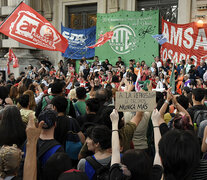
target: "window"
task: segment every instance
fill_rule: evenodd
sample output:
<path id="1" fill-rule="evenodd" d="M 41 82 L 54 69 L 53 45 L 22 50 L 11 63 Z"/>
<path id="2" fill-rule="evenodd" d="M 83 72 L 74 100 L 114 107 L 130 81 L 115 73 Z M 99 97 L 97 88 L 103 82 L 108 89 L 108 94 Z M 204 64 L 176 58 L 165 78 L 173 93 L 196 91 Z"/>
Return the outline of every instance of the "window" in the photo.
<path id="1" fill-rule="evenodd" d="M 66 10 L 66 26 L 67 26 L 74 29 L 82 29 L 89 28 L 96 25 L 97 15 L 96 16 L 97 10 L 97 5 L 96 3 L 94 4 L 78 5 L 72 6 L 68 6 Z"/>

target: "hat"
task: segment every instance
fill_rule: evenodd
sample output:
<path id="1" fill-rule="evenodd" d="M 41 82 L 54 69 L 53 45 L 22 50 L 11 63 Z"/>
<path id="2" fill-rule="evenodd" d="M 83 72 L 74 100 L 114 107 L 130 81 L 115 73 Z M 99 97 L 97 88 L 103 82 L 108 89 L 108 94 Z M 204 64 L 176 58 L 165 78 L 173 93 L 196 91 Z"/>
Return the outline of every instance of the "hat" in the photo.
<path id="1" fill-rule="evenodd" d="M 54 110 L 48 109 L 46 110 L 41 112 L 38 118 L 38 122 L 44 121 L 43 129 L 49 129 L 54 126 L 57 119 L 57 114 Z"/>
<path id="2" fill-rule="evenodd" d="M 74 180 L 88 180 L 88 176 L 83 172 L 77 171 L 79 170 L 72 169 L 63 173 L 59 176 L 58 180 L 69 180 L 67 179 Z"/>

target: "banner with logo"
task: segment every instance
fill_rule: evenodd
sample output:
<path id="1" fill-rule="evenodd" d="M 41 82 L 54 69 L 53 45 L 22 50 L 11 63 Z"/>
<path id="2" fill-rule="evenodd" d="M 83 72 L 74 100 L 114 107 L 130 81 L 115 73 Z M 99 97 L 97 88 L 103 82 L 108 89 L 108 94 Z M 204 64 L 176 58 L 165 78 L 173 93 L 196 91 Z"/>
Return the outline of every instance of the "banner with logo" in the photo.
<path id="1" fill-rule="evenodd" d="M 0 25 L 0 32 L 8 36 L 21 43 L 37 48 L 46 50 L 55 51 L 65 52 L 66 49 L 68 45 L 68 41 L 52 26 L 52 24 L 48 22 L 45 18 L 23 2 L 21 2 L 12 13 L 11 15 L 7 17 L 5 21 Z"/>
<path id="2" fill-rule="evenodd" d="M 78 30 L 64 27 L 65 26 L 61 25 L 61 32 L 62 34 L 68 41 L 69 46 L 68 47 L 66 51 L 62 55 L 62 56 L 73 59 L 81 59 L 82 57 L 89 58 L 93 57 L 95 54 L 95 49 L 91 49 L 86 46 L 90 46 L 96 43 L 96 26 L 95 26 L 91 28 Z"/>
<path id="3" fill-rule="evenodd" d="M 95 53 L 99 58 L 100 60 L 109 59 L 110 63 L 114 65 L 120 55 L 127 66 L 130 59 L 135 59 L 136 61 L 140 61 L 145 60 L 149 64 L 154 61 L 153 55 L 158 57 L 159 53 L 159 45 L 153 37 L 152 39 L 152 35 L 159 34 L 159 11 L 155 10 L 156 11 L 120 11 L 115 13 L 107 14 L 97 14 L 97 30 L 96 37 L 98 38 L 100 35 L 110 31 L 114 31 L 113 37 L 106 43 L 102 46 L 95 49 Z"/>
<path id="4" fill-rule="evenodd" d="M 168 59 L 174 60 L 176 64 L 182 60 L 186 60 L 190 58 L 194 58 L 194 65 L 198 65 L 200 64 L 200 60 L 206 60 L 207 58 L 207 24 L 203 24 L 203 27 L 198 27 L 196 22 L 194 22 L 186 24 L 176 24 L 163 20 L 162 23 L 162 34 L 167 38 L 167 42 L 162 45 L 160 54 L 163 61 L 165 61 Z"/>

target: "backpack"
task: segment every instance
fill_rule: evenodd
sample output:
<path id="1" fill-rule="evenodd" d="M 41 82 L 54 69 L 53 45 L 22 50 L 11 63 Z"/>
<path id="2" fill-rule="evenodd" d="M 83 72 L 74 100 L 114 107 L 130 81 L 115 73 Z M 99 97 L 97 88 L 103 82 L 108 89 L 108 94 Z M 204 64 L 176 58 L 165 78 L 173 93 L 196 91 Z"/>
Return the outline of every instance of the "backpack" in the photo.
<path id="1" fill-rule="evenodd" d="M 45 165 L 47 161 L 61 146 L 57 141 L 50 141 L 50 142 L 42 144 L 42 147 L 40 143 L 41 148 L 38 148 L 38 145 L 37 146 L 37 174 L 39 178 L 37 178 L 41 180 L 43 177 L 43 172 L 42 172 Z M 26 156 L 26 142 L 25 142 L 23 147 L 23 151 L 24 153 L 23 158 L 27 157 Z M 39 140 L 38 143 L 36 143 L 39 144 Z M 23 174 L 23 171 L 22 172 Z"/>
<path id="2" fill-rule="evenodd" d="M 52 109 L 52 105 L 51 102 L 53 98 L 54 97 L 50 98 L 49 96 L 45 96 L 45 100 L 47 104 L 42 110 L 43 111 L 47 109 Z"/>
<path id="3" fill-rule="evenodd" d="M 81 114 L 78 108 L 76 103 L 74 103 L 76 116 L 77 117 L 81 116 Z"/>
<path id="4" fill-rule="evenodd" d="M 92 166 L 95 171 L 95 175 L 93 176 L 93 180 L 108 180 L 109 178 L 109 174 L 111 161 L 106 165 L 105 166 L 101 164 L 95 159 L 91 156 L 87 156 L 89 157 L 86 157 L 86 159 L 91 166 Z"/>
<path id="5" fill-rule="evenodd" d="M 196 124 L 198 128 L 200 124 L 203 120 L 207 120 L 207 110 L 198 110 L 194 111 L 195 113 L 194 114 L 193 123 L 197 123 Z"/>
<path id="6" fill-rule="evenodd" d="M 82 147 L 82 144 L 79 137 L 77 133 L 73 131 L 74 129 L 72 119 L 71 117 L 70 120 L 68 124 L 67 123 L 68 128 L 66 129 L 68 129 L 66 141 L 65 148 L 65 150 L 69 157 L 74 160 L 78 160 L 78 155 Z"/>

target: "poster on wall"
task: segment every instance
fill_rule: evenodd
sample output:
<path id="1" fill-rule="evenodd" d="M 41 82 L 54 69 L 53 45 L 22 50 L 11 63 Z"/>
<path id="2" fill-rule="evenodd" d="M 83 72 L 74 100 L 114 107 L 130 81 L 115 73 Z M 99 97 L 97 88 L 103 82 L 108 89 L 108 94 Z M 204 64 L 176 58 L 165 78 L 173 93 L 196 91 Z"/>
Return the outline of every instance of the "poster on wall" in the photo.
<path id="1" fill-rule="evenodd" d="M 151 35 L 158 34 L 159 30 L 159 13 L 158 9 L 153 11 L 119 11 L 115 13 L 105 14 L 97 14 L 97 24 L 96 37 L 98 37 L 106 32 L 110 31 L 114 31 L 113 37 L 106 43 L 102 46 L 95 49 L 95 55 L 99 56 L 99 60 L 109 59 L 110 63 L 114 65 L 120 55 L 125 62 L 128 66 L 128 61 L 131 59 L 135 59 L 136 61 L 140 61 L 145 60 L 148 65 L 152 63 L 154 60 L 153 56 L 159 55 L 159 46 L 155 39 L 153 39 Z"/>
<path id="2" fill-rule="evenodd" d="M 169 21 L 162 20 L 162 34 L 167 38 L 167 42 L 162 45 L 160 54 L 163 61 L 166 61 L 168 58 L 176 62 L 174 63 L 178 63 L 182 60 L 188 60 L 189 58 L 193 58 L 194 60 L 194 65 L 199 65 L 201 60 L 207 60 L 207 24 L 204 24 L 203 27 L 198 27 L 197 23 L 195 22 L 190 23 L 186 24 L 176 24 L 168 22 Z"/>
<path id="3" fill-rule="evenodd" d="M 66 53 L 62 53 L 62 56 L 73 59 L 82 59 L 82 57 L 89 58 L 93 57 L 95 54 L 95 49 L 91 49 L 87 47 L 96 43 L 96 26 L 87 29 L 83 29 L 77 30 L 79 29 L 73 29 L 65 27 L 62 24 L 61 27 L 61 32 L 64 38 L 65 37 L 68 41 L 68 47 L 65 52 Z"/>

